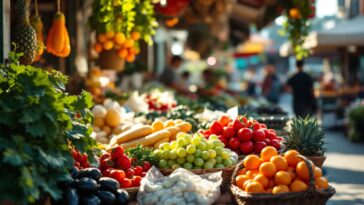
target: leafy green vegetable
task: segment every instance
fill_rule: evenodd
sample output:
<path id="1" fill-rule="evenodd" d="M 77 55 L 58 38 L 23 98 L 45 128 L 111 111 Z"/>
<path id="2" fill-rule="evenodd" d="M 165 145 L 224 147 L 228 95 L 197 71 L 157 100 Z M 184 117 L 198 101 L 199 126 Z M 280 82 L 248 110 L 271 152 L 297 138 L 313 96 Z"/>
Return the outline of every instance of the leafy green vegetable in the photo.
<path id="1" fill-rule="evenodd" d="M 135 162 L 136 164 L 134 165 L 138 165 L 142 166 L 143 165 L 143 161 L 147 161 L 154 165 L 157 165 L 159 160 L 154 154 L 152 149 L 139 145 L 136 147 L 130 148 L 126 150 L 126 152 L 129 157 L 137 159 Z"/>
<path id="2" fill-rule="evenodd" d="M 0 162 L 0 201 L 9 200 L 19 204 L 27 204 L 32 203 L 48 195 L 55 199 L 61 197 L 61 191 L 58 187 L 59 182 L 71 179 L 68 170 L 74 165 L 69 149 L 70 145 L 83 152 L 87 152 L 89 156 L 93 156 L 92 149 L 96 143 L 90 136 L 92 131 L 91 124 L 93 116 L 89 109 L 92 105 L 91 96 L 84 91 L 80 96 L 73 96 L 64 92 L 64 86 L 67 81 L 67 77 L 56 71 L 49 72 L 30 66 L 19 65 L 18 60 L 21 55 L 10 52 L 9 64 L 0 64 L 0 151 L 1 155 Z"/>

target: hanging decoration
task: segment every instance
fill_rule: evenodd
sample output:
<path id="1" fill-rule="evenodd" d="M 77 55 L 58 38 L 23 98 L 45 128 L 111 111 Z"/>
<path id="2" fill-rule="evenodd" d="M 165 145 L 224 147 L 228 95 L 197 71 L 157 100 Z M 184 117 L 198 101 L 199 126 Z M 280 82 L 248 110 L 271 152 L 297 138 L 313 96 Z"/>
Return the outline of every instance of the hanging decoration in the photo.
<path id="1" fill-rule="evenodd" d="M 169 17 L 176 17 L 181 15 L 185 10 L 188 6 L 190 2 L 190 0 L 161 0 L 160 3 L 156 4 L 155 7 L 156 11 L 164 16 Z"/>
<path id="2" fill-rule="evenodd" d="M 299 60 L 308 56 L 309 50 L 303 47 L 304 38 L 308 35 L 309 31 L 310 23 L 310 19 L 315 18 L 315 5 L 314 7 L 315 1 L 313 0 L 280 0 L 280 5 L 283 9 L 283 14 L 286 20 L 283 25 L 283 29 L 281 32 L 282 35 L 286 35 L 291 44 L 294 53 L 297 59 Z"/>
<path id="3" fill-rule="evenodd" d="M 37 0 L 35 0 L 35 16 L 33 16 L 31 20 L 31 24 L 35 30 L 36 31 L 37 43 L 37 48 L 35 58 L 34 60 L 35 62 L 39 60 L 43 53 L 45 47 L 43 37 L 43 23 L 39 15 L 38 10 L 38 5 Z"/>

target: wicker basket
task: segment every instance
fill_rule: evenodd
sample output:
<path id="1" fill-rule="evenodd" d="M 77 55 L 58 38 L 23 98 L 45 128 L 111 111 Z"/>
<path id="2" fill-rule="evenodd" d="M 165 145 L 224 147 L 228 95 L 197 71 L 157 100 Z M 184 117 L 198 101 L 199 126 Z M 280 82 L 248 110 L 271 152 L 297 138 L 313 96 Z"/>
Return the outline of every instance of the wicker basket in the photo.
<path id="1" fill-rule="evenodd" d="M 215 168 L 207 170 L 188 170 L 197 175 L 201 175 L 215 172 L 222 171 L 222 183 L 220 187 L 221 194 L 226 192 L 229 191 L 229 188 L 231 180 L 232 175 L 235 169 L 236 165 L 235 165 L 228 167 L 219 169 Z M 174 170 L 167 169 L 169 170 L 164 169 L 160 169 L 161 173 L 166 176 L 170 175 L 173 171 Z"/>
<path id="2" fill-rule="evenodd" d="M 308 156 L 310 157 L 306 157 L 313 162 L 315 166 L 322 168 L 323 165 L 326 159 L 326 156 Z"/>
<path id="3" fill-rule="evenodd" d="M 133 187 L 129 188 L 123 188 L 124 190 L 128 192 L 130 200 L 131 201 L 132 201 L 136 200 L 137 196 L 137 194 L 139 190 L 140 187 Z"/>
<path id="4" fill-rule="evenodd" d="M 263 194 L 250 194 L 245 192 L 235 185 L 235 178 L 239 170 L 241 170 L 244 166 L 242 161 L 238 164 L 232 176 L 231 180 L 230 191 L 232 195 L 235 202 L 240 205 L 325 205 L 329 198 L 335 194 L 335 189 L 329 185 L 329 188 L 325 190 L 316 190 L 315 186 L 314 175 L 311 165 L 306 157 L 300 156 L 306 163 L 310 169 L 310 176 L 309 187 L 307 191 L 301 192 L 295 192 L 276 194 L 277 195 L 261 193 Z"/>

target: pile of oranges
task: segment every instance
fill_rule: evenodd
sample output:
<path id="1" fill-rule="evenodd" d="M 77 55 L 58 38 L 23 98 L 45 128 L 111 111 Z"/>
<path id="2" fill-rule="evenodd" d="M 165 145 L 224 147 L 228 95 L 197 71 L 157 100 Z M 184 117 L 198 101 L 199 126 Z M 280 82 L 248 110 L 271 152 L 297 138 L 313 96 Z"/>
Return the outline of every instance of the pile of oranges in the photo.
<path id="1" fill-rule="evenodd" d="M 298 157 L 299 153 L 293 149 L 285 152 L 283 156 L 278 155 L 277 151 L 273 146 L 268 146 L 261 151 L 261 155 L 260 159 L 257 155 L 248 155 L 244 160 L 244 168 L 240 170 L 235 179 L 236 185 L 241 189 L 249 193 L 263 193 L 276 194 L 290 192 L 299 192 L 307 190 L 309 185 L 309 169 L 306 163 L 302 159 Z M 320 168 L 314 166 L 312 162 L 311 163 L 315 179 L 315 183 L 316 189 L 328 189 L 328 182 L 326 178 L 322 177 L 322 172 Z"/>
<path id="2" fill-rule="evenodd" d="M 141 36 L 139 32 L 135 31 L 131 32 L 129 38 L 126 37 L 124 33 L 118 32 L 110 31 L 105 33 L 101 33 L 97 35 L 97 43 L 95 43 L 94 47 L 95 51 L 99 53 L 103 51 L 104 50 L 110 50 L 114 49 L 117 53 L 120 58 L 124 59 L 129 62 L 133 62 L 135 60 L 135 56 L 140 52 L 139 48 L 136 42 L 140 39 Z"/>

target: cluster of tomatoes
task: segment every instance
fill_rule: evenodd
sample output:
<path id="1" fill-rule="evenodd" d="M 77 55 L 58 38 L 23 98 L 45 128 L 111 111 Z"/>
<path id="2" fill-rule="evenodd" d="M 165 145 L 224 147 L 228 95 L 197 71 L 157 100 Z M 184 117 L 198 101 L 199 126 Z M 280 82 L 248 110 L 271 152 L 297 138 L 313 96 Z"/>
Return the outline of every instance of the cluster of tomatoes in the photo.
<path id="1" fill-rule="evenodd" d="M 246 192 L 253 193 L 266 193 L 275 194 L 291 192 L 299 192 L 308 190 L 310 177 L 308 164 L 304 160 L 299 157 L 299 152 L 292 150 L 285 152 L 283 156 L 279 155 L 277 150 L 273 146 L 268 146 L 263 149 L 260 156 L 254 155 L 249 155 L 244 158 L 244 168 L 238 172 L 238 174 L 235 179 L 235 185 Z M 314 174 L 315 185 L 316 189 L 326 189 L 329 187 L 327 179 L 322 176 L 322 170 L 314 165 L 310 160 L 312 171 Z"/>
<path id="2" fill-rule="evenodd" d="M 130 37 L 126 37 L 124 33 L 118 32 L 110 31 L 105 33 L 101 33 L 97 35 L 97 42 L 94 46 L 95 51 L 99 53 L 105 50 L 107 51 L 112 49 L 116 50 L 117 53 L 120 58 L 124 59 L 129 62 L 133 62 L 135 59 L 135 55 L 139 54 L 140 50 L 136 42 L 140 39 L 141 36 L 139 32 L 135 31 L 134 31 L 130 33 Z"/>
<path id="3" fill-rule="evenodd" d="M 152 165 L 147 161 L 142 162 L 142 166 L 134 166 L 136 159 L 131 159 L 124 153 L 124 149 L 119 146 L 114 148 L 111 152 L 111 154 L 107 153 L 103 154 L 100 158 L 100 164 L 99 169 L 101 170 L 103 177 L 109 177 L 113 178 L 119 182 L 121 188 L 125 188 L 136 187 L 140 186 L 140 182 L 142 178 L 146 175 L 146 172 L 150 169 Z"/>
<path id="4" fill-rule="evenodd" d="M 276 131 L 272 129 L 268 129 L 266 125 L 258 122 L 254 120 L 249 120 L 245 117 L 238 118 L 234 119 L 234 120 L 227 116 L 222 116 L 217 120 L 212 122 L 208 130 L 200 130 L 201 134 L 208 138 L 212 135 L 217 135 L 220 140 L 225 144 L 225 147 L 229 148 L 234 151 L 238 154 L 243 154 L 245 155 L 254 153 L 259 154 L 264 147 L 269 146 L 274 146 L 278 151 L 281 147 L 281 142 L 283 138 L 277 136 Z"/>
<path id="5" fill-rule="evenodd" d="M 152 95 L 147 95 L 145 98 L 145 100 L 147 103 L 150 111 L 157 111 L 166 112 L 171 109 L 176 107 L 177 105 L 178 104 L 174 101 L 168 102 L 162 102 L 159 98 L 155 97 L 150 96 Z"/>
<path id="6" fill-rule="evenodd" d="M 87 153 L 83 153 L 83 154 L 81 153 L 77 150 L 76 149 L 72 149 L 71 152 L 71 154 L 74 160 L 74 167 L 75 167 L 79 169 L 89 168 L 90 166 L 90 164 L 88 160 L 88 156 Z"/>

